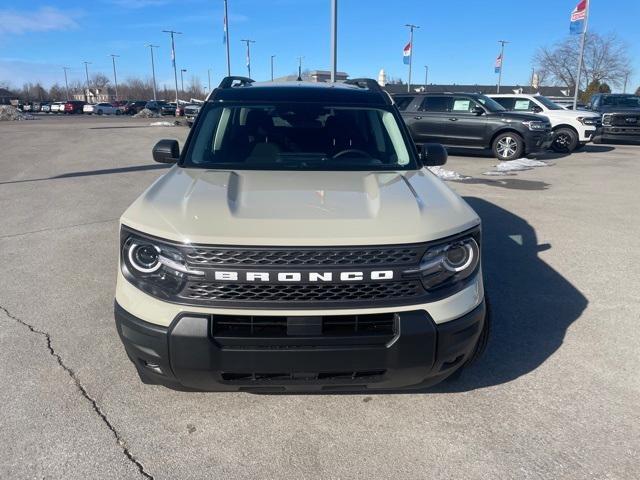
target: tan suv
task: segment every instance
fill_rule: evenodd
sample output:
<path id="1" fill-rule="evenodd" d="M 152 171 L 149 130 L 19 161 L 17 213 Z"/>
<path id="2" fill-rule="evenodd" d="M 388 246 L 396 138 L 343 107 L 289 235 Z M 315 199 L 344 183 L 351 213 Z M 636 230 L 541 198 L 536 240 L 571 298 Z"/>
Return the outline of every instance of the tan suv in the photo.
<path id="1" fill-rule="evenodd" d="M 391 98 L 370 79 L 354 80 L 344 84 L 274 83 L 259 84 L 242 77 L 227 77 L 203 105 L 181 153 L 176 140 L 162 140 L 153 149 L 154 160 L 175 165 L 135 201 L 121 217 L 120 256 L 115 305 L 116 328 L 143 382 L 199 390 L 280 391 L 284 390 L 327 391 L 422 388 L 442 380 L 478 356 L 486 344 L 488 325 L 480 259 L 480 220 L 474 211 L 424 166 L 445 164 L 447 154 L 440 145 L 424 144 L 417 150 Z"/>

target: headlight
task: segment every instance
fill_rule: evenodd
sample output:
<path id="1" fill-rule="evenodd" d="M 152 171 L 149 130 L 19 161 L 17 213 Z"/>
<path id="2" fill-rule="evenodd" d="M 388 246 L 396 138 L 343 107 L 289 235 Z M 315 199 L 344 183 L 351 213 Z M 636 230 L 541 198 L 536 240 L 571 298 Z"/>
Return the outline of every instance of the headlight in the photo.
<path id="1" fill-rule="evenodd" d="M 431 247 L 425 252 L 418 269 L 408 271 L 404 274 L 419 274 L 425 289 L 430 290 L 461 281 L 471 276 L 477 269 L 480 262 L 479 231 L 470 235 L 459 238 L 443 244 Z"/>
<path id="2" fill-rule="evenodd" d="M 126 279 L 145 292 L 161 298 L 166 298 L 180 292 L 189 276 L 203 276 L 204 272 L 192 269 L 188 266 L 183 255 L 179 249 L 167 243 L 140 235 L 123 227 L 121 234 L 121 270 Z"/>
<path id="3" fill-rule="evenodd" d="M 541 121 L 523 121 L 522 123 L 530 129 L 528 130 L 535 131 L 543 131 L 547 129 L 548 127 L 546 123 Z"/>
<path id="4" fill-rule="evenodd" d="M 600 118 L 598 117 L 578 117 L 577 120 L 584 125 L 593 126 L 597 125 L 599 122 Z"/>

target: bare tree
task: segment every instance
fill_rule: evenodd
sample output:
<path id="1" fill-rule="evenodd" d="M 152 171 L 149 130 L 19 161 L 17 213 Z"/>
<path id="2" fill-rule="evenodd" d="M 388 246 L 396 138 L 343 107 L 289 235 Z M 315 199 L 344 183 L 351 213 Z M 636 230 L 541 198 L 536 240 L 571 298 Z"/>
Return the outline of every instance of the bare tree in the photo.
<path id="1" fill-rule="evenodd" d="M 640 86 L 636 89 L 635 94 L 635 95 L 640 96 Z"/>
<path id="2" fill-rule="evenodd" d="M 102 73 L 98 73 L 91 76 L 90 83 L 91 87 L 94 88 L 103 89 L 109 86 L 110 82 L 109 78 L 103 74 Z"/>
<path id="3" fill-rule="evenodd" d="M 625 76 L 631 71 L 627 44 L 614 34 L 604 36 L 592 32 L 587 34 L 583 67 L 580 86 L 583 90 L 593 82 L 600 83 L 606 82 L 615 86 L 620 86 L 624 81 Z M 533 57 L 537 72 L 544 72 L 549 79 L 572 89 L 575 85 L 580 45 L 580 36 L 572 36 L 551 47 L 541 47 Z"/>

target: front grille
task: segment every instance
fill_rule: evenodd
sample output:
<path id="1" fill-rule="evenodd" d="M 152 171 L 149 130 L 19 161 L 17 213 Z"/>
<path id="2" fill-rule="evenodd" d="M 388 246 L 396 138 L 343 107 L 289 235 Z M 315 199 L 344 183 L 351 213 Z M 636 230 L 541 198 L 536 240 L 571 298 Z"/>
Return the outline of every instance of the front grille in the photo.
<path id="1" fill-rule="evenodd" d="M 628 115 L 613 115 L 611 120 L 611 124 L 615 126 L 637 127 L 636 126 L 640 127 L 640 115 L 635 115 L 632 114 Z M 635 119 L 635 121 L 628 122 L 627 119 Z"/>
<path id="2" fill-rule="evenodd" d="M 295 285 L 287 284 L 228 284 L 197 282 L 189 282 L 183 290 L 180 295 L 184 299 L 196 302 L 222 302 L 226 301 L 241 302 L 248 304 L 266 302 L 300 302 L 331 303 L 368 302 L 372 303 L 415 298 L 424 293 L 422 285 L 419 281 L 395 281 L 391 282 L 336 284 L 319 284 L 315 285 L 299 284 Z"/>
<path id="3" fill-rule="evenodd" d="M 212 334 L 214 338 L 224 337 L 229 338 L 280 338 L 290 336 L 297 336 L 298 329 L 293 334 L 289 324 L 289 316 L 252 316 L 214 315 L 212 323 Z M 394 313 L 385 313 L 383 314 L 353 315 L 327 316 L 321 317 L 317 336 L 345 336 L 349 337 L 379 335 L 383 336 L 394 335 L 395 331 L 396 319 Z"/>
<path id="4" fill-rule="evenodd" d="M 233 265 L 261 266 L 265 265 L 278 266 L 338 266 L 353 265 L 364 266 L 385 265 L 389 266 L 400 265 L 416 265 L 424 252 L 424 244 L 418 246 L 355 248 L 319 249 L 311 248 L 287 249 L 246 249 L 204 248 L 198 247 L 190 249 L 186 252 L 187 260 L 190 264 L 202 267 L 210 266 Z"/>
<path id="5" fill-rule="evenodd" d="M 302 373 L 268 373 L 246 372 L 239 373 L 225 372 L 221 374 L 222 380 L 226 382 L 233 383 L 263 384 L 283 382 L 305 382 L 316 381 L 333 382 L 370 381 L 381 380 L 387 370 L 369 370 L 367 371 L 320 372 Z"/>

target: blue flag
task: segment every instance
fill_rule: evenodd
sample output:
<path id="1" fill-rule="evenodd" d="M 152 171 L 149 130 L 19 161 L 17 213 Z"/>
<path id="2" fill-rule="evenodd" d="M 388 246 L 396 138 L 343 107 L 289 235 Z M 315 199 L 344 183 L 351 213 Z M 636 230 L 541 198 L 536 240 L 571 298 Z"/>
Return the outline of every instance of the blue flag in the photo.
<path id="1" fill-rule="evenodd" d="M 584 33 L 585 29 L 585 23 L 588 10 L 588 0 L 580 0 L 579 2 L 571 14 L 570 31 L 571 34 L 580 34 Z"/>

